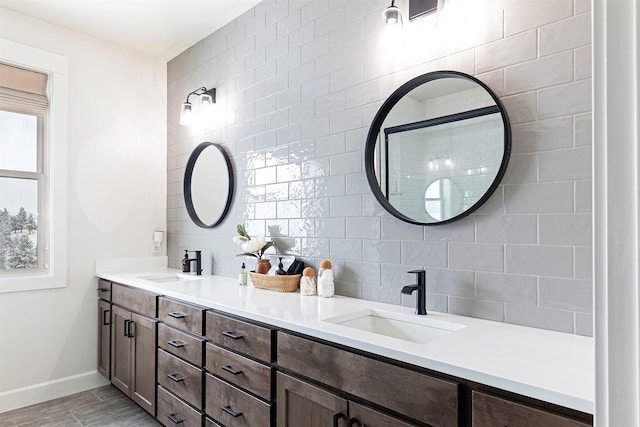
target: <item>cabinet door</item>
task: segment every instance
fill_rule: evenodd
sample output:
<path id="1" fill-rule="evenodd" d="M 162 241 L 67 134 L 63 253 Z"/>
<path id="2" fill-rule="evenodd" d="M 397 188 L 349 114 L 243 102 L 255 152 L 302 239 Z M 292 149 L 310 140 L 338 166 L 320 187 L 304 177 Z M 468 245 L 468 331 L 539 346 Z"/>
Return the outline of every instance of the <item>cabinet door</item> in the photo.
<path id="1" fill-rule="evenodd" d="M 349 422 L 355 427 L 417 427 L 417 424 L 412 424 L 404 422 L 375 410 L 355 403 L 349 400 Z"/>
<path id="2" fill-rule="evenodd" d="M 130 397 L 144 409 L 155 417 L 156 386 L 156 351 L 157 321 L 144 316 L 132 313 L 131 318 L 133 325 L 131 333 L 133 345 L 132 354 L 132 375 L 133 379 Z"/>
<path id="3" fill-rule="evenodd" d="M 301 426 L 310 427 L 346 426 L 348 405 L 346 400 L 312 385 L 278 372 L 277 377 L 277 427 L 297 427 Z"/>
<path id="4" fill-rule="evenodd" d="M 131 381 L 132 381 L 131 370 L 132 340 L 129 338 L 128 332 L 131 326 L 131 312 L 114 305 L 113 304 L 111 314 L 111 380 L 113 385 L 127 395 L 130 395 Z"/>
<path id="5" fill-rule="evenodd" d="M 110 363 L 111 357 L 110 353 L 111 349 L 111 308 L 109 302 L 102 300 L 98 300 L 98 372 L 109 380 L 110 378 Z"/>

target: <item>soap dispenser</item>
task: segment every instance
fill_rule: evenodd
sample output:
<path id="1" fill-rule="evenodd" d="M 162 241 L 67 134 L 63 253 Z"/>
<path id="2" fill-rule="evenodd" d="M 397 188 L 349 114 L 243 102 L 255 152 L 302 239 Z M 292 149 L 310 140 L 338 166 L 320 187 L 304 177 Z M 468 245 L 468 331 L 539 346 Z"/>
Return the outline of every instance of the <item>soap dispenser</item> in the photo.
<path id="1" fill-rule="evenodd" d="M 246 267 L 244 262 L 243 261 L 239 274 L 239 285 L 242 286 L 246 286 L 247 284 L 247 272 Z"/>
<path id="2" fill-rule="evenodd" d="M 185 273 L 189 273 L 190 271 L 190 260 L 188 254 L 188 250 L 185 250 L 185 254 L 183 259 L 182 262 L 182 272 Z"/>

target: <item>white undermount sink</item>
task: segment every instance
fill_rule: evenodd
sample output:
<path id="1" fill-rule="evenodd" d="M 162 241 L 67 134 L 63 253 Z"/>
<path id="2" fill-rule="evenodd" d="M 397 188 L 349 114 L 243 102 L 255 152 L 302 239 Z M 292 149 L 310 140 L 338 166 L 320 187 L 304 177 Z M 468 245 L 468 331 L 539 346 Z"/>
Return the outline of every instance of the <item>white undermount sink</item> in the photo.
<path id="1" fill-rule="evenodd" d="M 150 281 L 157 283 L 167 283 L 184 281 L 195 280 L 202 280 L 203 276 L 192 275 L 188 274 L 178 273 L 166 273 L 164 274 L 160 274 L 144 276 L 138 276 L 137 278 Z"/>
<path id="2" fill-rule="evenodd" d="M 465 327 L 464 325 L 433 319 L 426 316 L 411 315 L 374 309 L 365 309 L 321 320 L 323 321 L 402 340 L 422 344 L 453 333 Z"/>

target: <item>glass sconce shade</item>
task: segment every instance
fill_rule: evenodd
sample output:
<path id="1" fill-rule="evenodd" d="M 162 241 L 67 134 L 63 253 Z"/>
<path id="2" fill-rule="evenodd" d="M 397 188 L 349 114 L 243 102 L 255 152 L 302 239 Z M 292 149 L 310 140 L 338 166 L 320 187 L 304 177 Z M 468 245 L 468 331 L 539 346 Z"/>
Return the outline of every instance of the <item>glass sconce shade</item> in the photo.
<path id="1" fill-rule="evenodd" d="M 180 125 L 186 126 L 190 125 L 193 121 L 193 115 L 192 104 L 188 102 L 186 102 L 182 104 L 181 103 L 180 122 L 179 120 Z"/>
<path id="2" fill-rule="evenodd" d="M 382 12 L 382 33 L 380 41 L 380 45 L 386 49 L 396 49 L 401 47 L 404 45 L 403 24 L 403 20 L 401 10 L 395 5 L 393 0 L 391 5 Z"/>
<path id="3" fill-rule="evenodd" d="M 402 26 L 402 15 L 400 9 L 392 3 L 392 5 L 387 8 L 383 11 L 383 23 L 385 26 L 390 25 L 398 25 Z"/>
<path id="4" fill-rule="evenodd" d="M 208 94 L 204 94 L 200 95 L 200 114 L 206 116 L 210 115 L 213 111 L 213 106 L 214 102 L 212 96 Z"/>

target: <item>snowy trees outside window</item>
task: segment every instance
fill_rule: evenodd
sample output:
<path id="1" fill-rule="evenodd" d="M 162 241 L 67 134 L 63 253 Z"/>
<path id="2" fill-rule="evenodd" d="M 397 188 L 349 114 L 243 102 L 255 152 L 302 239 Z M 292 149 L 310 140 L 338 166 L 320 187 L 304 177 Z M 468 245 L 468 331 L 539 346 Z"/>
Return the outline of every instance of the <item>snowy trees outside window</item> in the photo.
<path id="1" fill-rule="evenodd" d="M 28 213 L 22 206 L 14 216 L 5 207 L 0 212 L 0 268 L 5 270 L 14 269 L 34 268 L 37 267 L 37 224 L 33 213 Z"/>

